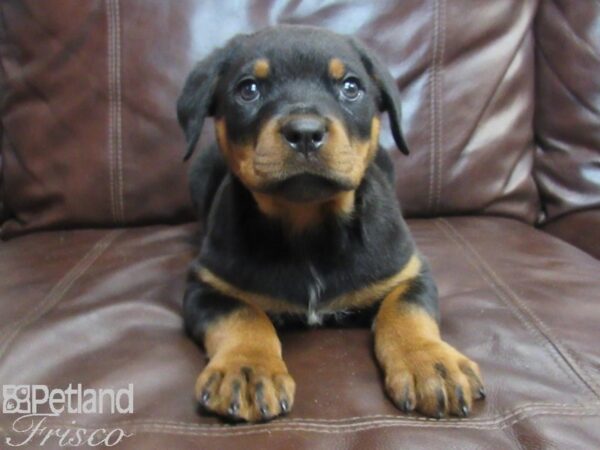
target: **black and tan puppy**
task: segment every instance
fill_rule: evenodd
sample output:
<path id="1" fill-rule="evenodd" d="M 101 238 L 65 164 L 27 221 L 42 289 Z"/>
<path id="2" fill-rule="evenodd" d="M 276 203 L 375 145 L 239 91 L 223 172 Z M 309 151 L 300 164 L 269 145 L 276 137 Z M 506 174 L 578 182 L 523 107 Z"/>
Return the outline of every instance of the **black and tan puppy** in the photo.
<path id="1" fill-rule="evenodd" d="M 178 117 L 187 137 L 189 158 L 197 143 L 206 116 L 214 116 L 217 144 L 201 152 L 191 171 L 191 193 L 205 224 L 205 237 L 192 269 L 184 301 L 185 326 L 192 338 L 205 347 L 210 362 L 197 379 L 196 396 L 205 409 L 233 419 L 252 421 L 269 419 L 291 410 L 296 386 L 282 358 L 281 346 L 273 323 L 300 319 L 311 325 L 361 319 L 372 322 L 376 356 L 384 372 L 387 391 L 398 408 L 440 418 L 445 414 L 467 416 L 474 400 L 485 396 L 478 366 L 441 339 L 438 326 L 437 291 L 425 262 L 416 249 L 394 196 L 392 163 L 378 146 L 380 112 L 388 112 L 395 141 L 402 153 L 409 153 L 400 131 L 400 95 L 388 71 L 358 41 L 316 28 L 285 25 L 234 38 L 198 64 L 188 78 L 178 104 Z"/>

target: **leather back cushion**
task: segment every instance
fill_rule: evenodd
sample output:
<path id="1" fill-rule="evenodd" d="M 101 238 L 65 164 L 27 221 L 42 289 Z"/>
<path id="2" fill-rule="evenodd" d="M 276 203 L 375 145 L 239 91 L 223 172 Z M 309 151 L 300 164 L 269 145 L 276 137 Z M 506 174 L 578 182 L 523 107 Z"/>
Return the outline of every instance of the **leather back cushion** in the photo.
<path id="1" fill-rule="evenodd" d="M 233 35 L 280 22 L 313 24 L 358 36 L 377 51 L 390 68 L 402 91 L 404 110 L 403 126 L 412 155 L 405 157 L 395 150 L 387 124 L 383 129 L 382 144 L 393 154 L 397 175 L 397 193 L 408 216 L 479 213 L 502 214 L 533 223 L 539 209 L 532 174 L 534 151 L 532 132 L 534 83 L 532 23 L 536 6 L 535 0 L 497 0 L 489 3 L 464 0 L 323 2 L 297 1 L 250 2 L 219 2 L 143 0 L 92 0 L 12 1 L 0 4 L 4 29 L 0 44 L 0 57 L 8 88 L 1 115 L 6 134 L 3 163 L 6 203 L 13 218 L 3 225 L 4 237 L 36 229 L 67 226 L 96 226 L 183 221 L 192 217 L 186 182 L 186 166 L 180 162 L 185 143 L 175 120 L 175 99 L 192 64 Z M 213 137 L 210 121 L 202 138 L 204 144 Z"/>
<path id="2" fill-rule="evenodd" d="M 544 214 L 541 221 L 550 222 L 573 212 L 600 208 L 600 29 L 598 25 L 600 16 L 600 2 L 574 2 L 567 0 L 555 0 L 541 2 L 536 23 L 536 41 L 537 103 L 536 126 L 538 146 L 535 169 L 535 174 L 544 203 Z"/>

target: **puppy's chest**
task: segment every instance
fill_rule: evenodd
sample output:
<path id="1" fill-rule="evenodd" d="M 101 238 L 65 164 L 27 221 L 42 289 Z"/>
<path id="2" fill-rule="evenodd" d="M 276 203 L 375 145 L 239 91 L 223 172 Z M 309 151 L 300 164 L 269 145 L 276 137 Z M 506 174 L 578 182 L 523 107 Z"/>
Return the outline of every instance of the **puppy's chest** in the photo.
<path id="1" fill-rule="evenodd" d="M 378 300 L 377 293 L 364 292 L 361 299 L 357 299 L 356 294 L 363 290 L 368 290 L 368 280 L 362 280 L 356 274 L 349 271 L 339 270 L 334 274 L 323 273 L 315 264 L 308 263 L 300 276 L 296 273 L 280 273 L 264 274 L 265 281 L 271 278 L 271 282 L 267 281 L 261 286 L 254 286 L 256 291 L 272 299 L 272 304 L 259 305 L 276 320 L 294 319 L 312 325 L 319 325 L 326 321 L 340 322 L 350 316 L 355 316 L 374 304 Z M 275 281 L 273 277 L 277 277 L 279 282 Z"/>
<path id="2" fill-rule="evenodd" d="M 304 299 L 286 299 L 291 305 L 299 305 L 305 311 L 297 312 L 301 317 L 302 321 L 312 326 L 327 323 L 335 323 L 339 324 L 360 322 L 370 319 L 383 296 L 392 289 L 393 282 L 383 275 L 372 274 L 366 277 L 356 273 L 339 271 L 333 276 L 321 273 L 315 265 L 309 264 L 308 269 L 309 275 L 306 280 L 305 288 L 306 294 Z M 276 319 L 286 319 L 285 315 L 270 313 Z"/>
<path id="3" fill-rule="evenodd" d="M 396 261 L 389 261 L 383 265 L 366 264 L 357 264 L 352 261 L 341 262 L 336 265 L 319 266 L 317 262 L 306 261 L 293 264 L 232 264 L 226 272 L 207 268 L 199 277 L 217 289 L 239 299 L 252 304 L 267 312 L 275 319 L 288 319 L 299 320 L 310 325 L 317 325 L 324 322 L 349 323 L 363 319 L 367 311 L 372 311 L 379 301 L 398 281 L 401 265 Z"/>
<path id="4" fill-rule="evenodd" d="M 263 228 L 264 223 L 245 220 L 225 221 L 213 225 L 203 243 L 197 263 L 208 272 L 202 279 L 222 292 L 255 305 L 275 317 L 296 317 L 310 324 L 319 324 L 331 317 L 336 319 L 359 314 L 372 309 L 406 275 L 405 268 L 415 252 L 412 243 L 403 232 L 400 216 L 392 215 L 389 210 L 375 208 L 370 214 L 358 217 L 352 222 L 324 228 L 321 233 L 293 240 L 271 228 Z"/>

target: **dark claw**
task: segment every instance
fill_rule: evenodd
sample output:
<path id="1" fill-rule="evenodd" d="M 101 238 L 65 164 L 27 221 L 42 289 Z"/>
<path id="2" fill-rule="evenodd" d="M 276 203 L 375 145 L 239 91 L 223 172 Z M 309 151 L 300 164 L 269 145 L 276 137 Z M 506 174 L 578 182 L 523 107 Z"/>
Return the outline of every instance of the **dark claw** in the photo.
<path id="1" fill-rule="evenodd" d="M 240 408 L 240 398 L 241 384 L 239 380 L 234 380 L 232 384 L 232 397 L 228 411 L 229 416 L 237 416 Z"/>
<path id="2" fill-rule="evenodd" d="M 438 406 L 436 416 L 437 419 L 443 418 L 446 407 L 446 400 L 444 394 L 444 392 L 440 389 L 438 389 L 437 394 L 437 400 Z"/>
<path id="3" fill-rule="evenodd" d="M 456 386 L 455 393 L 459 403 L 459 410 L 462 417 L 467 417 L 469 413 L 469 409 L 464 398 L 464 394 L 463 390 L 461 386 Z"/>
<path id="4" fill-rule="evenodd" d="M 469 409 L 468 409 L 467 405 L 463 404 L 462 406 L 461 404 L 460 410 L 462 417 L 467 417 L 469 413 Z"/>
<path id="5" fill-rule="evenodd" d="M 287 400 L 283 399 L 281 400 L 280 401 L 280 406 L 281 410 L 283 413 L 287 413 L 289 409 L 289 405 Z"/>
<path id="6" fill-rule="evenodd" d="M 207 405 L 209 400 L 210 400 L 210 392 L 206 389 L 205 388 L 202 392 L 201 397 L 201 403 L 206 406 Z"/>
<path id="7" fill-rule="evenodd" d="M 478 390 L 478 394 L 480 399 L 485 399 L 486 397 L 486 393 L 483 387 L 480 387 Z"/>
<path id="8" fill-rule="evenodd" d="M 267 418 L 270 417 L 270 413 L 269 408 L 265 405 L 261 405 L 260 408 L 260 412 L 263 418 Z"/>
<path id="9" fill-rule="evenodd" d="M 478 396 L 477 399 L 483 399 L 487 396 L 486 395 L 482 382 L 478 375 L 470 368 L 466 367 L 467 368 L 463 368 L 463 372 L 475 382 L 475 384 L 479 386 L 479 387 L 477 391 Z"/>
<path id="10" fill-rule="evenodd" d="M 237 401 L 233 401 L 230 405 L 228 410 L 228 414 L 232 416 L 237 416 L 239 411 L 240 405 Z"/>
<path id="11" fill-rule="evenodd" d="M 401 410 L 406 413 L 411 412 L 413 408 L 412 403 L 409 396 L 409 387 L 410 386 L 406 385 L 403 394 L 404 400 L 401 404 Z"/>
<path id="12" fill-rule="evenodd" d="M 209 378 L 204 387 L 201 394 L 200 401 L 203 406 L 207 406 L 211 396 L 209 389 L 216 381 L 219 377 L 219 373 L 213 373 Z"/>
<path id="13" fill-rule="evenodd" d="M 256 386 L 256 399 L 259 406 L 259 410 L 263 418 L 270 418 L 270 412 L 268 406 L 264 400 L 264 386 L 262 382 L 258 382 Z"/>

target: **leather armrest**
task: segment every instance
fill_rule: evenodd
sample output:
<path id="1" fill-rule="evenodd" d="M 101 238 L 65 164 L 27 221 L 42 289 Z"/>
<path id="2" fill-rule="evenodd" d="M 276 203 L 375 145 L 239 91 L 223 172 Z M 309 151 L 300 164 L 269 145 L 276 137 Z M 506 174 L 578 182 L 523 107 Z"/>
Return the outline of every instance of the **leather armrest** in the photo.
<path id="1" fill-rule="evenodd" d="M 541 228 L 546 232 L 562 239 L 583 250 L 597 258 L 600 259 L 600 209 L 594 209 L 575 212 L 561 217 L 546 224 Z"/>
<path id="2" fill-rule="evenodd" d="M 0 224 L 4 223 L 5 218 L 4 197 L 3 171 L 2 151 L 2 147 L 3 137 L 2 133 L 3 129 L 0 125 Z"/>

